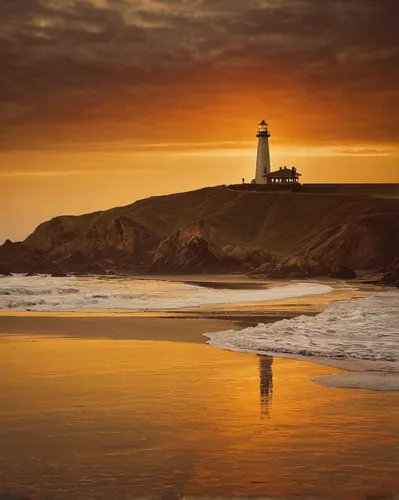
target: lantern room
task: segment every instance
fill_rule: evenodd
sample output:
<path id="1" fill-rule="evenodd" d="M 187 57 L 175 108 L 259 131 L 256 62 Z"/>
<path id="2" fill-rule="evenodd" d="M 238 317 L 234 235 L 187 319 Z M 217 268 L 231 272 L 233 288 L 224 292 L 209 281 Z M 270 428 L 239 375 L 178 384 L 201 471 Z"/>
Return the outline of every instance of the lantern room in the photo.
<path id="1" fill-rule="evenodd" d="M 270 137 L 270 133 L 268 127 L 268 123 L 265 122 L 265 120 L 261 120 L 263 121 L 258 125 L 258 130 L 257 137 Z"/>

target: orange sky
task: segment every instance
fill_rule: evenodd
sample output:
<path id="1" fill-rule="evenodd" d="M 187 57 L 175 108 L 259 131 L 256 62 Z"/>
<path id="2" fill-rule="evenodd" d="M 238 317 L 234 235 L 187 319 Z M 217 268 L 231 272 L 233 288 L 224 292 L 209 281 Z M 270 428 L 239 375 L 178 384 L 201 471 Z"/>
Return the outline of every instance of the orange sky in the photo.
<path id="1" fill-rule="evenodd" d="M 24 238 L 40 221 L 64 213 L 80 213 L 129 203 L 138 198 L 212 185 L 252 180 L 255 162 L 257 122 L 265 118 L 271 126 L 272 166 L 296 165 L 306 182 L 399 182 L 398 140 L 399 130 L 399 40 L 395 22 L 399 13 L 397 0 L 245 0 L 75 0 L 15 0 L 0 4 L 0 210 L 8 215 L 0 221 L 0 240 Z"/>

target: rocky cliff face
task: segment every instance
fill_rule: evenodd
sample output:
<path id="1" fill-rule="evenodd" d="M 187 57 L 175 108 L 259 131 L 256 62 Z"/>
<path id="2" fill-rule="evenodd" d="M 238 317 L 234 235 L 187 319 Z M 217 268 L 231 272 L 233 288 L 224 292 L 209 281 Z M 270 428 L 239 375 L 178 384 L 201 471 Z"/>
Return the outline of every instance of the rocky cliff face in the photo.
<path id="1" fill-rule="evenodd" d="M 78 231 L 73 239 L 55 246 L 49 250 L 48 257 L 51 262 L 56 262 L 58 266 L 69 271 L 85 270 L 89 263 L 97 265 L 102 263 L 104 268 L 122 267 L 129 271 L 136 271 L 144 269 L 152 261 L 152 251 L 159 242 L 157 234 L 144 226 L 125 216 L 121 216 L 115 219 L 96 222 L 83 234 Z"/>
<path id="2" fill-rule="evenodd" d="M 145 199 L 128 206 L 81 216 L 62 216 L 41 224 L 25 241 L 17 243 L 7 241 L 0 249 L 0 272 L 50 272 L 137 273 L 146 272 L 169 273 L 204 272 L 251 272 L 277 278 L 329 275 L 333 270 L 346 268 L 389 272 L 399 255 L 399 200 L 339 195 L 326 195 L 295 193 L 269 193 L 241 192 L 222 187 L 217 187 L 179 194 Z"/>

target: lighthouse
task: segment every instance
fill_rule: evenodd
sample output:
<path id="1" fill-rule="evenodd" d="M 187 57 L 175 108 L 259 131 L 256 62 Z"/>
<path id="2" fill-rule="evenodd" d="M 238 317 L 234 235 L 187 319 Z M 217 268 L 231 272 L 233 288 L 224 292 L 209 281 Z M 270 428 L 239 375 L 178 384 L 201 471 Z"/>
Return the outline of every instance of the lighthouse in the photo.
<path id="1" fill-rule="evenodd" d="M 268 124 L 264 120 L 259 124 L 257 133 L 258 143 L 257 156 L 255 178 L 255 184 L 267 184 L 267 180 L 265 175 L 270 173 L 271 168 L 270 159 L 269 142 L 270 132 L 268 128 Z"/>

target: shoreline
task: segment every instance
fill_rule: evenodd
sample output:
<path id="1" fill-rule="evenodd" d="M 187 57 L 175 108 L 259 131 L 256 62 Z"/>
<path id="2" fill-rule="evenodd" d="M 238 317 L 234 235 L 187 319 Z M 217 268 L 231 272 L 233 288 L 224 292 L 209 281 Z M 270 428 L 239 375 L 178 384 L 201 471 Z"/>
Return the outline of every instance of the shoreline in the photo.
<path id="1" fill-rule="evenodd" d="M 230 319 L 232 315 L 238 321 L 242 319 L 246 321 L 252 318 L 259 320 L 275 317 L 286 319 L 302 314 L 318 314 L 327 304 L 337 301 L 361 298 L 373 293 L 382 292 L 381 288 L 377 286 L 354 283 L 342 280 L 327 279 L 281 280 L 255 280 L 244 275 L 192 275 L 186 276 L 172 275 L 168 277 L 151 276 L 145 277 L 130 277 L 134 280 L 178 282 L 190 285 L 222 290 L 245 290 L 279 288 L 302 283 L 313 283 L 330 287 L 331 291 L 320 294 L 309 294 L 297 297 L 245 302 L 213 303 L 208 305 L 190 306 L 172 309 L 145 310 L 137 309 L 86 309 L 82 308 L 67 310 L 52 310 L 39 311 L 27 309 L 0 309 L 0 317 L 128 317 L 189 318 Z M 101 275 L 96 277 L 102 279 Z"/>
<path id="2" fill-rule="evenodd" d="M 14 337 L 29 338 L 29 336 L 44 338 L 59 338 L 93 340 L 130 340 L 168 342 L 205 343 L 204 333 L 221 331 L 226 325 L 231 329 L 238 328 L 234 323 L 220 320 L 194 319 L 187 318 L 186 320 L 171 318 L 170 319 L 153 317 L 122 317 L 118 318 L 112 317 L 56 317 L 52 316 L 44 317 L 4 317 L 0 318 L 0 341 Z"/>
<path id="3" fill-rule="evenodd" d="M 166 342 L 209 343 L 205 335 L 230 330 L 239 330 L 262 323 L 270 323 L 303 315 L 313 316 L 323 311 L 327 305 L 344 300 L 351 300 L 366 297 L 372 294 L 382 292 L 380 287 L 334 280 L 305 280 L 329 285 L 333 289 L 329 293 L 261 302 L 220 304 L 171 310 L 149 311 L 89 311 L 81 310 L 60 312 L 50 311 L 43 312 L 31 311 L 0 311 L 0 341 L 14 336 L 58 337 L 77 339 L 104 339 Z M 399 390 L 399 372 L 386 369 L 387 364 L 376 361 L 326 358 L 251 350 L 245 351 L 237 349 L 241 353 L 245 352 L 256 355 L 290 359 L 324 365 L 348 372 L 336 378 L 336 374 L 311 380 L 326 387 L 357 388 L 379 390 Z M 242 289 L 258 287 L 283 286 L 301 281 L 262 281 L 253 283 L 251 279 L 241 276 L 229 276 L 228 282 L 235 288 Z M 201 283 L 200 286 L 222 288 L 226 286 L 226 276 L 213 277 L 203 276 L 204 280 L 192 280 L 183 282 L 194 284 Z M 389 380 L 383 381 L 385 372 L 390 374 Z"/>
<path id="4" fill-rule="evenodd" d="M 208 345 L 210 349 L 221 349 L 207 344 L 206 335 L 223 331 L 227 329 L 239 331 L 249 325 L 229 319 L 214 319 L 203 317 L 192 318 L 142 317 L 67 317 L 41 316 L 10 317 L 1 316 L 0 321 L 0 342 L 35 342 L 46 339 L 87 340 L 144 341 L 159 343 L 180 343 Z M 248 351 L 228 349 L 227 351 L 263 357 L 270 357 L 289 360 L 293 362 L 310 363 L 335 369 L 337 373 L 310 378 L 309 381 L 329 389 L 359 389 L 377 391 L 399 391 L 399 371 L 386 371 L 386 364 L 377 361 L 357 360 L 343 360 L 261 351 Z M 277 321 L 277 318 L 269 318 L 269 322 Z"/>

